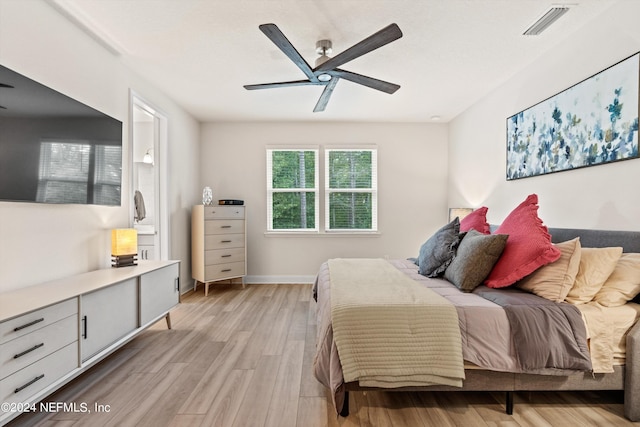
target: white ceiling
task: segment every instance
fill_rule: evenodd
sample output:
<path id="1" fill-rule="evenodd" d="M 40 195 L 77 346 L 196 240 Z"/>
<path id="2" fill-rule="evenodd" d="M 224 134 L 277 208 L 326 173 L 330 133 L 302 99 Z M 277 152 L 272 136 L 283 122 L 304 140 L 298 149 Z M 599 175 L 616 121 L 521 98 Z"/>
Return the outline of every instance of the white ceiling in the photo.
<path id="1" fill-rule="evenodd" d="M 157 86 L 200 121 L 310 121 L 355 121 L 428 122 L 436 115 L 444 122 L 449 121 L 538 57 L 620 0 L 573 0 L 571 10 L 540 36 L 522 36 L 523 31 L 555 2 L 544 0 L 131 0 L 47 0 L 58 10 L 117 52 L 123 62 Z M 322 90 L 321 86 L 296 87 L 248 91 L 242 85 L 304 79 L 304 75 L 257 27 L 263 23 L 275 23 L 310 64 L 316 60 L 315 43 L 321 39 L 331 39 L 335 55 L 393 22 L 397 23 L 403 32 L 402 38 L 346 64 L 340 68 L 399 84 L 401 88 L 391 95 L 340 79 L 325 112 L 313 113 L 313 108 Z"/>

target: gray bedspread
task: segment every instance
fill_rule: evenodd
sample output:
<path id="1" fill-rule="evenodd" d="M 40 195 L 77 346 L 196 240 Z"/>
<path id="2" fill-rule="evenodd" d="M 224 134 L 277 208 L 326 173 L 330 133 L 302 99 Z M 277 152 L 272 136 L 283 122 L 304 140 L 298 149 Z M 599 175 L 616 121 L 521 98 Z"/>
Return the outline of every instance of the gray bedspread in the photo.
<path id="1" fill-rule="evenodd" d="M 592 366 L 587 341 L 585 324 L 578 308 L 570 304 L 553 302 L 535 295 L 524 292 L 518 289 L 492 289 L 484 286 L 474 289 L 474 293 L 503 307 L 509 320 L 518 368 L 523 372 L 550 375 L 556 374 L 559 369 L 563 374 L 566 369 L 581 371 L 592 371 Z"/>

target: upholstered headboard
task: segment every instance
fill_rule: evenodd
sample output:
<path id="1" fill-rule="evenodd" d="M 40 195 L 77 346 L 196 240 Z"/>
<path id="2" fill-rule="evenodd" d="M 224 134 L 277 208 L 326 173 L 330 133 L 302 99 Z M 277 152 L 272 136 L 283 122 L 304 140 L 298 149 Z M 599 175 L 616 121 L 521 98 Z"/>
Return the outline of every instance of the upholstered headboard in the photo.
<path id="1" fill-rule="evenodd" d="M 587 229 L 549 228 L 548 229 L 554 243 L 558 243 L 580 237 L 581 246 L 586 247 L 606 247 L 619 246 L 623 247 L 623 252 L 636 252 L 640 253 L 640 231 L 595 230 Z M 498 225 L 490 225 L 492 234 L 498 227 Z"/>
<path id="2" fill-rule="evenodd" d="M 640 252 L 640 232 L 630 231 L 600 230 L 578 229 L 549 228 L 549 233 L 551 234 L 553 243 L 557 243 L 580 237 L 581 246 L 586 247 L 604 247 L 619 246 L 623 247 L 623 252 Z"/>

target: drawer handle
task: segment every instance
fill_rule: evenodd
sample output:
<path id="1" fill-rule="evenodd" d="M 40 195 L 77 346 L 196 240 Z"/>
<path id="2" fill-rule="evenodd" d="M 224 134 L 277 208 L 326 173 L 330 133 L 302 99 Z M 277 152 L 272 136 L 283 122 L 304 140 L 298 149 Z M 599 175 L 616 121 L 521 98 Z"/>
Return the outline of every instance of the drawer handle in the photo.
<path id="1" fill-rule="evenodd" d="M 14 390 L 15 395 L 16 394 L 38 381 L 42 379 L 46 375 L 42 374 L 41 374 L 22 386 L 19 387 Z"/>
<path id="2" fill-rule="evenodd" d="M 88 331 L 88 324 L 87 317 L 86 315 L 82 317 L 83 327 L 83 332 L 82 337 L 85 339 L 87 339 Z"/>
<path id="3" fill-rule="evenodd" d="M 24 329 L 45 320 L 44 318 L 40 318 L 28 323 L 18 327 L 14 328 L 14 332 Z"/>
<path id="4" fill-rule="evenodd" d="M 232 228 L 232 226 L 230 225 L 224 225 L 220 227 L 226 229 Z"/>
<path id="5" fill-rule="evenodd" d="M 221 255 L 222 258 L 230 257 L 233 255 L 228 254 L 226 255 Z"/>
<path id="6" fill-rule="evenodd" d="M 225 269 L 221 270 L 221 272 L 229 272 L 232 270 L 230 269 Z"/>
<path id="7" fill-rule="evenodd" d="M 230 243 L 233 241 L 231 240 L 222 240 L 221 243 Z"/>
<path id="8" fill-rule="evenodd" d="M 25 355 L 39 348 L 44 346 L 44 343 L 41 343 L 34 346 L 33 347 L 22 352 L 17 354 L 15 354 L 13 358 L 16 359 Z"/>

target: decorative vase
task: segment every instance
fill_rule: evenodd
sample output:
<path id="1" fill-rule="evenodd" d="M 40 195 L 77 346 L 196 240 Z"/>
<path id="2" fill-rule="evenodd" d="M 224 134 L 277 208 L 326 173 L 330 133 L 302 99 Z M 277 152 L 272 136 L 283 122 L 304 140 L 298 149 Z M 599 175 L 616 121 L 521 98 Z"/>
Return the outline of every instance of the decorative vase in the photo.
<path id="1" fill-rule="evenodd" d="M 212 204 L 213 198 L 212 188 L 208 187 L 208 186 L 203 189 L 202 200 L 204 205 L 208 206 Z"/>

